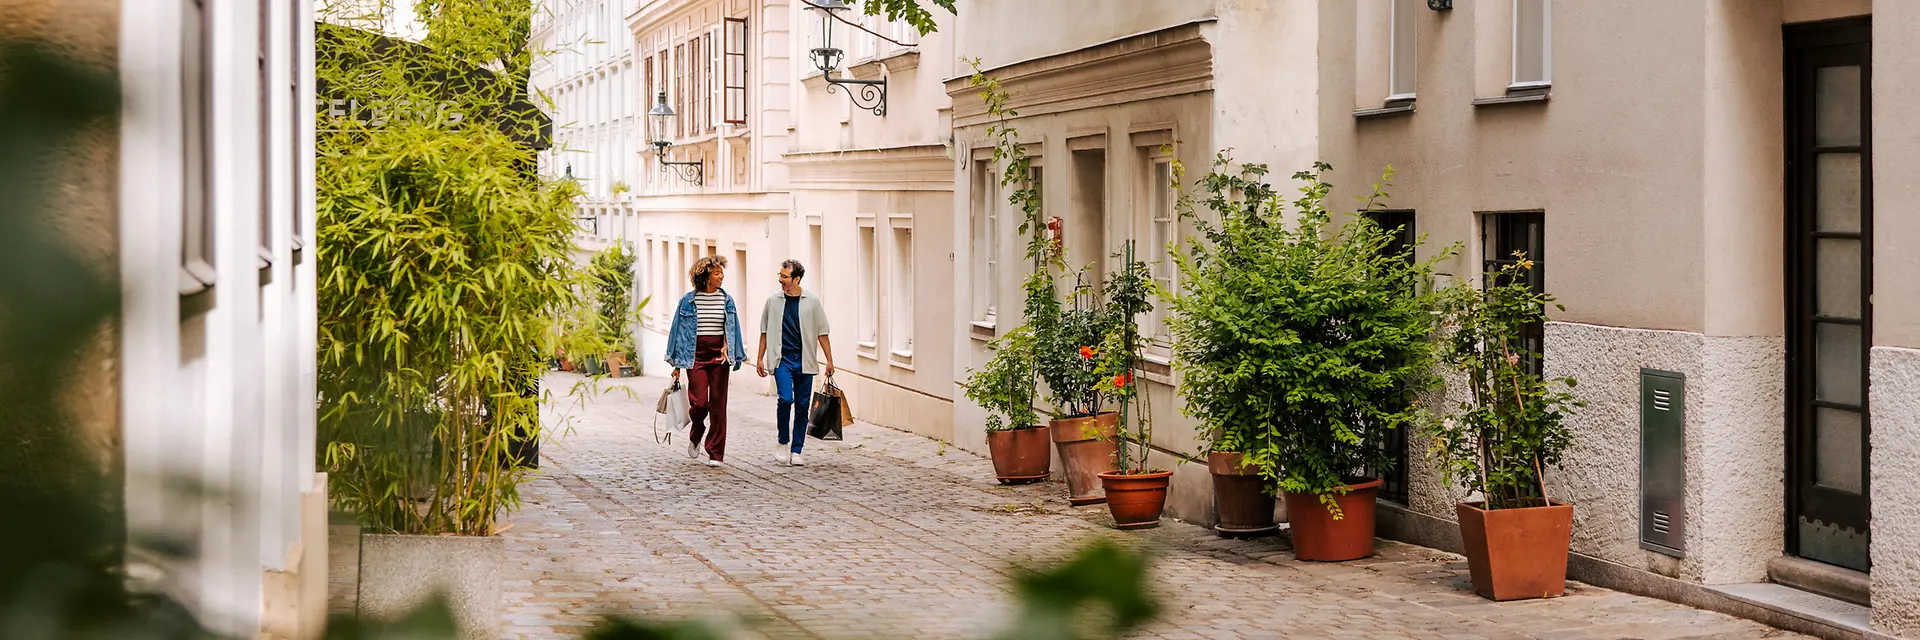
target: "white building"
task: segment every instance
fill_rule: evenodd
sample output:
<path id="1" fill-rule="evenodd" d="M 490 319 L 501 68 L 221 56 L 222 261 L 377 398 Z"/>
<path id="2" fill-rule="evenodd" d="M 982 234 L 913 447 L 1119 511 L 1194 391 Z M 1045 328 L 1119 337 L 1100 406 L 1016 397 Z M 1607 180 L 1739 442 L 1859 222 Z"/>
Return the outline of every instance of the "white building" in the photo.
<path id="1" fill-rule="evenodd" d="M 313 154 L 313 4 L 308 1 L 147 0 L 115 3 L 50 0 L 38 4 L 59 8 L 60 32 L 114 41 L 124 101 L 118 125 L 117 196 L 97 207 L 118 226 L 106 247 L 116 261 L 124 298 L 112 352 L 115 389 L 87 400 L 118 408 L 90 419 L 118 432 L 129 530 L 183 530 L 199 543 L 200 555 L 167 586 L 217 630 L 233 637 L 318 637 L 324 620 L 326 577 L 326 479 L 316 471 L 315 392 L 316 327 Z M 225 499 L 203 502 L 167 493 L 157 478 L 178 473 L 218 492 Z M 111 163 L 89 171 L 114 171 Z"/>
<path id="2" fill-rule="evenodd" d="M 531 82 L 537 100 L 554 121 L 553 147 L 541 154 L 541 173 L 551 177 L 573 176 L 586 193 L 580 202 L 581 250 L 589 252 L 604 248 L 611 242 L 622 239 L 635 210 L 629 200 L 636 183 L 636 152 L 640 150 L 642 116 L 632 41 L 624 22 L 639 0 L 536 0 L 533 41 L 536 53 Z"/>

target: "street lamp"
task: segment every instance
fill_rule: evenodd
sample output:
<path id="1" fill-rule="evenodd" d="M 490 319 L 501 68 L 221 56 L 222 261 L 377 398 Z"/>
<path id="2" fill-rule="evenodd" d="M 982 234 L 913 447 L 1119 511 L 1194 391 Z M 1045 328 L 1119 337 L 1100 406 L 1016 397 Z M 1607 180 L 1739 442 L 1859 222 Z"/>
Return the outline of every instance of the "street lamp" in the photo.
<path id="1" fill-rule="evenodd" d="M 668 161 L 666 151 L 674 144 L 669 140 L 672 120 L 677 115 L 667 103 L 667 95 L 664 90 L 657 93 L 656 103 L 647 115 L 650 126 L 650 144 L 655 148 L 657 158 L 663 172 L 670 168 L 683 179 L 697 185 L 703 184 L 704 170 L 704 161 Z"/>
<path id="2" fill-rule="evenodd" d="M 851 102 L 857 107 L 868 110 L 876 115 L 884 116 L 886 112 L 887 82 L 885 78 L 877 80 L 837 79 L 833 74 L 844 58 L 844 52 L 832 44 L 833 24 L 840 19 L 835 14 L 850 9 L 845 0 L 801 0 L 808 5 L 808 10 L 817 12 L 821 15 L 822 45 L 810 51 L 810 56 L 816 68 L 822 72 L 830 93 L 844 88 Z"/>

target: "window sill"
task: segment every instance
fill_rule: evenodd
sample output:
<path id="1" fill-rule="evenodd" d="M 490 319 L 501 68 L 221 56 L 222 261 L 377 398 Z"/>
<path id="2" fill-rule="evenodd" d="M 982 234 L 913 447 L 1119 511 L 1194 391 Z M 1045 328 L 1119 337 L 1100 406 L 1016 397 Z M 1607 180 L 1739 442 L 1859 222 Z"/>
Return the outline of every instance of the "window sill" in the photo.
<path id="1" fill-rule="evenodd" d="M 1412 114 L 1415 110 L 1415 100 L 1405 100 L 1403 101 L 1391 101 L 1379 108 L 1363 109 L 1358 109 L 1352 112 L 1355 118 L 1366 118 Z"/>
<path id="2" fill-rule="evenodd" d="M 1508 93 L 1503 96 L 1476 98 L 1471 101 L 1471 106 L 1486 106 L 1512 104 L 1540 102 L 1547 102 L 1550 94 L 1550 88 L 1545 86 L 1509 89 Z"/>
<path id="3" fill-rule="evenodd" d="M 861 342 L 856 345 L 856 355 L 862 358 L 873 360 L 878 360 L 877 349 L 877 343 L 873 342 Z"/>
<path id="4" fill-rule="evenodd" d="M 882 65 L 893 74 L 917 68 L 920 55 L 917 50 L 906 48 L 899 48 L 850 63 L 847 67 L 847 76 L 853 79 L 867 80 L 878 79 Z"/>
<path id="5" fill-rule="evenodd" d="M 1169 386 L 1176 385 L 1171 364 L 1171 354 L 1149 352 L 1144 354 L 1135 361 L 1134 365 L 1143 377 L 1150 381 Z"/>
<path id="6" fill-rule="evenodd" d="M 970 323 L 970 337 L 979 341 L 991 341 L 997 337 L 997 325 L 995 321 L 991 320 L 983 320 Z"/>
<path id="7" fill-rule="evenodd" d="M 888 363 L 894 367 L 910 371 L 914 370 L 913 363 L 913 352 L 909 350 L 894 350 L 889 353 L 890 357 Z"/>

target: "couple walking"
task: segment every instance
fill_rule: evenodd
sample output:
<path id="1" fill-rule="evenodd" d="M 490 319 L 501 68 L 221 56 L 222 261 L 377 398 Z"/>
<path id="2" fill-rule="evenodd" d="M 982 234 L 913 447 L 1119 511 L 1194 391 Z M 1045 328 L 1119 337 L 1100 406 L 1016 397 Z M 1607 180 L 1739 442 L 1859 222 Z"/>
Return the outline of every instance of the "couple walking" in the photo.
<path id="1" fill-rule="evenodd" d="M 727 258 L 713 255 L 699 259 L 690 271 L 693 291 L 682 298 L 669 331 L 667 357 L 676 384 L 686 369 L 691 423 L 688 456 L 699 459 L 703 440 L 707 466 L 722 466 L 726 442 L 729 371 L 740 369 L 745 360 L 736 303 L 722 287 Z M 819 373 L 820 356 L 824 354 L 825 372 L 830 380 L 835 371 L 826 316 L 820 298 L 800 287 L 806 271 L 800 261 L 783 261 L 778 277 L 781 291 L 767 298 L 760 323 L 759 347 L 753 363 L 759 377 L 774 376 L 778 393 L 778 440 L 790 449 L 775 455 L 778 464 L 803 465 L 802 451 L 806 438 L 808 414 L 814 376 Z M 773 368 L 767 368 L 767 348 L 770 341 L 778 351 Z"/>

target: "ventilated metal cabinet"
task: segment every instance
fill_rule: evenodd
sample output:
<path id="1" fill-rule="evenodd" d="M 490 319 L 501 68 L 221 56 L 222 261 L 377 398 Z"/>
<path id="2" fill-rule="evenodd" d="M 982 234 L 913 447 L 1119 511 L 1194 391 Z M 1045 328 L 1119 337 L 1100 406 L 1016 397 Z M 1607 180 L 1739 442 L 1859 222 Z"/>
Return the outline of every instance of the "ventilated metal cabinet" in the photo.
<path id="1" fill-rule="evenodd" d="M 1686 402 L 1685 377 L 1681 373 L 1642 368 L 1641 373 L 1641 533 L 1641 548 L 1676 557 L 1685 557 L 1685 466 L 1685 410 Z"/>

